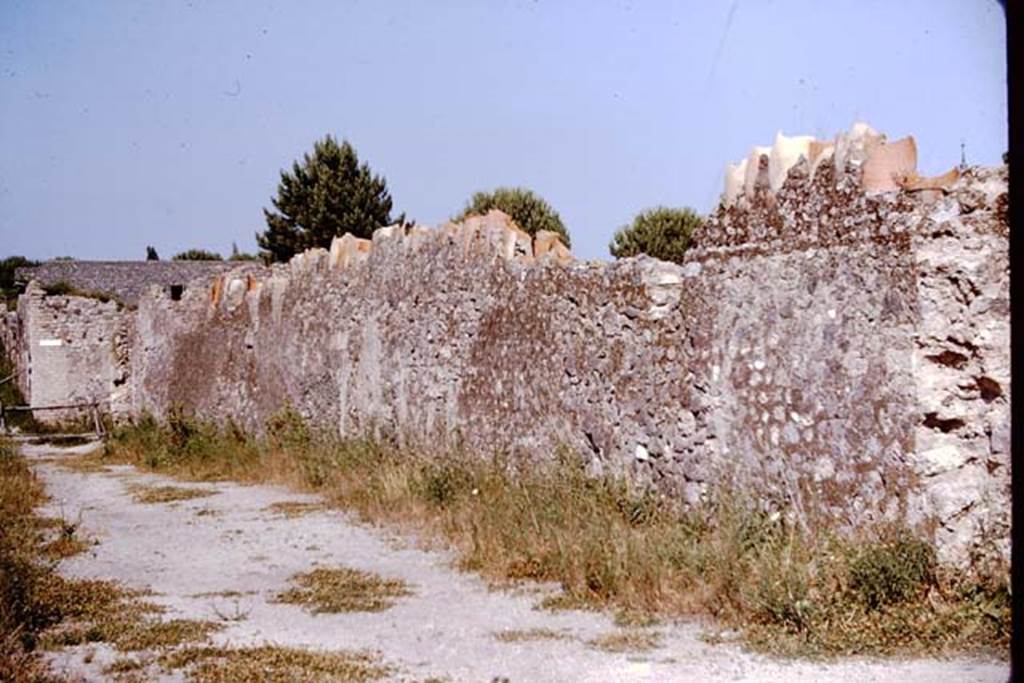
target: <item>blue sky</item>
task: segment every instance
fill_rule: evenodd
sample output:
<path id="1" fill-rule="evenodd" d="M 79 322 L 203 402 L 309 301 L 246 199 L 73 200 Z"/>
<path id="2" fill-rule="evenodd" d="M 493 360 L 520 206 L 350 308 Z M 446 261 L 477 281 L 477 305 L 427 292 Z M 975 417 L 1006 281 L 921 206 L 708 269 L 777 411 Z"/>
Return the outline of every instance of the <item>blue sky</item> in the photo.
<path id="1" fill-rule="evenodd" d="M 0 7 L 0 255 L 128 259 L 143 258 L 148 243 L 166 257 L 190 247 L 253 250 L 280 173 L 326 132 L 350 140 L 375 171 L 386 176 L 397 210 L 431 225 L 454 215 L 474 191 L 507 184 L 531 187 L 554 205 L 571 231 L 577 255 L 605 259 L 611 233 L 645 207 L 660 204 L 710 210 L 718 199 L 725 163 L 742 158 L 753 144 L 770 144 L 775 132 L 829 136 L 862 119 L 893 138 L 915 134 L 923 173 L 942 172 L 959 162 L 962 141 L 970 163 L 996 164 L 1007 147 L 1005 34 L 1003 9 L 993 0 L 856 1 L 530 2 L 198 2 L 61 2 L 4 0 Z"/>

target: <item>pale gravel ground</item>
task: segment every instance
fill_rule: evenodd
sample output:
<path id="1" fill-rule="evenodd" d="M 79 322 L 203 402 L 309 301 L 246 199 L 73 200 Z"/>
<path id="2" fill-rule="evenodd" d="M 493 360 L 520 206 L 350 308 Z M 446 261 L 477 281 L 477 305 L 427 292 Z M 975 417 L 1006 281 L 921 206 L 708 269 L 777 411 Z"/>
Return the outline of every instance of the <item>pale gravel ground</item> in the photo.
<path id="1" fill-rule="evenodd" d="M 100 541 L 89 551 L 65 561 L 60 570 L 68 576 L 111 579 L 158 593 L 151 599 L 169 607 L 166 618 L 181 617 L 225 622 L 227 628 L 213 636 L 214 643 L 239 646 L 266 643 L 329 650 L 373 650 L 397 670 L 394 681 L 421 681 L 433 676 L 454 682 L 490 682 L 502 676 L 511 683 L 667 681 L 898 681 L 902 683 L 948 681 L 1007 681 L 1008 665 L 998 662 L 951 660 L 808 662 L 779 661 L 746 652 L 733 645 L 709 645 L 699 638 L 702 626 L 690 623 L 655 627 L 664 637 L 662 647 L 647 653 L 616 654 L 593 650 L 584 641 L 619 630 L 607 615 L 584 612 L 551 613 L 533 609 L 545 590 L 491 591 L 479 578 L 452 570 L 450 554 L 416 549 L 414 544 L 354 521 L 341 511 L 323 511 L 290 519 L 264 510 L 277 501 L 316 500 L 275 487 L 229 484 L 179 484 L 216 490 L 212 496 L 168 504 L 135 504 L 126 488 L 130 483 L 173 484 L 172 480 L 120 466 L 110 472 L 86 474 L 69 471 L 45 460 L 62 455 L 52 447 L 24 446 L 24 450 L 53 498 L 43 513 L 81 519 L 84 533 Z M 295 574 L 315 567 L 344 565 L 404 579 L 415 592 L 386 612 L 313 615 L 299 607 L 268 602 Z M 51 657 L 54 668 L 80 680 L 105 680 L 101 669 L 120 656 L 105 645 L 70 648 Z M 564 631 L 573 639 L 503 643 L 494 637 L 495 632 L 536 628 Z M 248 593 L 240 598 L 196 598 L 196 594 L 231 590 Z M 146 680 L 182 680 L 150 669 Z M 196 515 L 199 510 L 213 510 L 216 514 Z"/>

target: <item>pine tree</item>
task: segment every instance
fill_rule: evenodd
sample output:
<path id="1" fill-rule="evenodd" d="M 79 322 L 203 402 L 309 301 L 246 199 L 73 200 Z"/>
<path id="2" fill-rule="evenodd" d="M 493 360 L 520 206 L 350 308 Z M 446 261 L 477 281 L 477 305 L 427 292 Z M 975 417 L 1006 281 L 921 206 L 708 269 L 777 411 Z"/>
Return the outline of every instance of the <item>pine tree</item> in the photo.
<path id="1" fill-rule="evenodd" d="M 539 230 L 547 230 L 559 234 L 567 247 L 571 246 L 571 238 L 558 213 L 543 199 L 528 189 L 500 187 L 491 192 L 477 192 L 458 216 L 453 219 L 459 222 L 472 215 L 483 215 L 495 208 L 509 215 L 522 230 L 531 235 L 535 235 Z"/>
<path id="2" fill-rule="evenodd" d="M 272 201 L 275 210 L 263 209 L 268 228 L 257 236 L 257 242 L 271 260 L 286 261 L 297 253 L 312 247 L 329 247 L 332 239 L 347 232 L 361 238 L 369 238 L 375 229 L 402 221 L 403 217 L 392 219 L 392 200 L 383 177 L 374 175 L 366 163 L 361 164 L 353 147 L 346 140 L 339 144 L 331 135 L 314 143 L 313 155 L 305 154 L 302 163 L 294 162 L 291 172 L 282 171 L 277 195 Z"/>
<path id="3" fill-rule="evenodd" d="M 684 254 L 689 246 L 692 233 L 702 222 L 701 217 L 690 208 L 679 208 L 657 207 L 643 211 L 637 215 L 631 225 L 620 228 L 614 235 L 609 247 L 611 254 L 617 258 L 623 258 L 643 254 L 666 261 L 682 263 Z"/>
<path id="4" fill-rule="evenodd" d="M 159 261 L 160 258 L 155 247 L 151 246 L 146 246 L 146 261 Z"/>

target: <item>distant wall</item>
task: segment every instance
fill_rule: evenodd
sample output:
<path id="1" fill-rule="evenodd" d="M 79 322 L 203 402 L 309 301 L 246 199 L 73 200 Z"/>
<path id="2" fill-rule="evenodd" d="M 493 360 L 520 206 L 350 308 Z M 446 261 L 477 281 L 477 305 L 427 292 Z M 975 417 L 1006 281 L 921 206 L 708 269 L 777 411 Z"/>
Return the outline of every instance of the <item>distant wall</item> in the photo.
<path id="1" fill-rule="evenodd" d="M 169 287 L 173 285 L 184 286 L 197 279 L 208 279 L 238 266 L 238 262 L 212 261 L 101 261 L 53 260 L 36 266 L 16 268 L 16 279 L 23 282 L 33 280 L 44 287 L 63 282 L 85 292 L 100 292 L 114 296 L 125 305 L 135 306 L 146 290 L 152 286 Z"/>

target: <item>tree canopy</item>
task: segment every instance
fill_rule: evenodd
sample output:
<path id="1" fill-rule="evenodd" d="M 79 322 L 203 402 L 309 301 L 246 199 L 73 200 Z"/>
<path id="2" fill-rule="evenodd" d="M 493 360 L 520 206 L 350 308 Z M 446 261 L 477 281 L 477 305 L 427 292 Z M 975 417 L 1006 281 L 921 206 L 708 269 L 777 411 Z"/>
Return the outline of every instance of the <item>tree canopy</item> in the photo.
<path id="1" fill-rule="evenodd" d="M 146 261 L 159 261 L 160 258 L 156 249 L 152 246 L 146 246 Z"/>
<path id="2" fill-rule="evenodd" d="M 692 233 L 702 223 L 702 218 L 690 208 L 655 207 L 644 211 L 637 215 L 630 225 L 621 227 L 614 235 L 609 247 L 611 254 L 617 258 L 623 258 L 643 254 L 666 261 L 682 263 L 684 254 L 689 246 Z"/>
<path id="3" fill-rule="evenodd" d="M 30 267 L 39 265 L 38 261 L 31 260 L 23 256 L 11 256 L 0 260 L 0 299 L 12 302 L 16 299 L 18 291 L 15 282 L 15 270 L 20 267 Z"/>
<path id="4" fill-rule="evenodd" d="M 519 187 L 512 188 L 500 187 L 490 192 L 476 192 L 460 214 L 453 219 L 459 222 L 472 215 L 483 215 L 493 209 L 497 209 L 509 215 L 521 229 L 532 236 L 543 229 L 559 234 L 567 247 L 571 246 L 571 238 L 558 213 L 543 199 L 528 189 Z"/>
<path id="5" fill-rule="evenodd" d="M 314 143 L 312 154 L 305 154 L 301 163 L 294 162 L 291 171 L 282 171 L 276 197 L 272 201 L 275 210 L 263 209 L 268 229 L 257 235 L 257 243 L 271 260 L 285 261 L 305 249 L 316 247 L 329 247 L 333 238 L 348 232 L 359 238 L 369 238 L 377 228 L 404 221 L 404 217 L 392 218 L 393 204 L 384 177 L 373 174 L 366 163 L 360 163 L 356 151 L 348 141 L 337 142 L 331 135 Z"/>
<path id="6" fill-rule="evenodd" d="M 173 256 L 171 260 L 180 261 L 184 260 L 195 261 L 218 261 L 223 260 L 222 256 L 218 253 L 201 249 L 193 248 Z"/>

